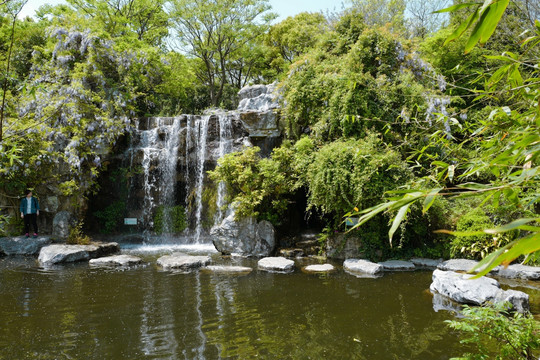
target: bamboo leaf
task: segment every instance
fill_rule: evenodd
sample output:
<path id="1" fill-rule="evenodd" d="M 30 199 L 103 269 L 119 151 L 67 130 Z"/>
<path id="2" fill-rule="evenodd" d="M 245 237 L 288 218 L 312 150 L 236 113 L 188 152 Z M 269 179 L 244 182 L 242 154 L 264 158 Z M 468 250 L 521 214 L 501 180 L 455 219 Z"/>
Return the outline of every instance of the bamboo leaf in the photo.
<path id="1" fill-rule="evenodd" d="M 430 191 L 426 197 L 423 204 L 423 213 L 425 214 L 433 204 L 437 196 L 437 194 L 444 188 L 438 188 Z"/>
<path id="2" fill-rule="evenodd" d="M 466 7 L 477 6 L 478 6 L 478 3 L 462 3 L 464 4 L 459 4 L 451 6 L 450 7 L 435 11 L 432 13 L 436 13 L 453 12 L 459 10 Z"/>
<path id="3" fill-rule="evenodd" d="M 400 209 L 394 219 L 391 227 L 389 231 L 389 236 L 390 246 L 392 246 L 392 239 L 395 232 L 399 226 L 402 221 L 406 218 L 406 215 L 411 204 L 412 203 L 408 203 L 408 204 L 400 208 Z"/>

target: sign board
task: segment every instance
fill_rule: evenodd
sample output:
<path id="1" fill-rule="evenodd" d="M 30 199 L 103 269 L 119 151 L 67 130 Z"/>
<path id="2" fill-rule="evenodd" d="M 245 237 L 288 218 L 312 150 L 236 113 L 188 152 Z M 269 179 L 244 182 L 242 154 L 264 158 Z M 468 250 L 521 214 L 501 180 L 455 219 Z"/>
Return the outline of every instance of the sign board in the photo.
<path id="1" fill-rule="evenodd" d="M 124 225 L 137 225 L 137 218 L 124 218 Z"/>
<path id="2" fill-rule="evenodd" d="M 345 223 L 346 227 L 351 227 L 357 224 L 359 219 L 360 218 L 354 217 L 349 217 L 345 219 Z"/>

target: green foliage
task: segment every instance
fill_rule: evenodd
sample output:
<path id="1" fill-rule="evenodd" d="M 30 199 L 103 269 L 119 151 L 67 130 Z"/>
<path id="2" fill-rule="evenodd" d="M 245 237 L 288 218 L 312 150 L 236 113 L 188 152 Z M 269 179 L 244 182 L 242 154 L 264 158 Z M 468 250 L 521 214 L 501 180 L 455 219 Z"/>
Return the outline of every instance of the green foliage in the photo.
<path id="1" fill-rule="evenodd" d="M 105 234 L 109 234 L 114 232 L 121 225 L 125 214 L 126 208 L 126 202 L 118 200 L 112 203 L 102 210 L 94 213 L 93 215 L 100 220 L 102 223 L 99 229 L 99 231 Z"/>
<path id="2" fill-rule="evenodd" d="M 86 235 L 82 232 L 83 223 L 82 221 L 70 227 L 69 232 L 69 234 L 67 240 L 66 239 L 67 244 L 74 245 L 86 245 L 90 244 L 91 239 Z"/>
<path id="3" fill-rule="evenodd" d="M 153 218 L 153 228 L 155 233 L 159 235 L 166 233 L 170 233 L 179 234 L 187 228 L 187 223 L 185 209 L 182 205 L 178 205 L 170 207 L 162 205 L 156 208 Z M 167 227 L 170 225 L 172 228 L 168 229 Z"/>
<path id="4" fill-rule="evenodd" d="M 292 155 L 292 147 L 288 144 L 273 150 L 271 158 L 261 159 L 258 154 L 260 150 L 258 147 L 250 147 L 241 152 L 230 153 L 219 160 L 217 169 L 209 172 L 210 179 L 217 182 L 224 181 L 227 185 L 229 203 L 234 203 L 236 207 L 236 216 L 240 218 L 252 216 L 276 221 L 286 208 L 288 202 L 286 196 L 295 187 L 294 171 L 291 165 Z"/>
<path id="5" fill-rule="evenodd" d="M 232 84 L 228 77 L 232 73 L 238 70 L 239 61 L 245 52 L 245 45 L 260 37 L 268 29 L 270 21 L 274 18 L 274 14 L 267 12 L 270 8 L 267 0 L 219 0 L 208 2 L 195 2 L 187 0 L 175 0 L 171 2 L 170 15 L 173 26 L 177 33 L 179 42 L 183 45 L 185 51 L 198 59 L 200 66 L 196 68 L 197 76 L 203 84 L 207 84 L 212 106 L 219 106 L 223 99 L 225 85 Z M 240 72 L 250 78 L 249 68 L 252 64 L 243 65 Z"/>
<path id="6" fill-rule="evenodd" d="M 510 314 L 506 309 L 511 305 L 500 304 L 495 306 L 475 307 L 465 306 L 462 312 L 465 318 L 447 322 L 450 327 L 461 332 L 466 338 L 460 342 L 475 345 L 477 349 L 476 353 L 463 355 L 460 359 L 495 359 L 499 360 L 536 359 L 540 348 L 540 323 L 532 315 L 518 313 Z"/>
<path id="7" fill-rule="evenodd" d="M 330 143 L 320 148 L 313 156 L 313 162 L 308 166 L 305 175 L 305 182 L 309 192 L 308 199 L 309 207 L 316 207 L 324 213 L 334 213 L 340 216 L 352 208 L 366 208 L 376 204 L 385 192 L 395 188 L 409 180 L 411 175 L 406 164 L 402 161 L 399 154 L 385 147 L 373 134 L 362 140 L 343 140 Z"/>
<path id="8" fill-rule="evenodd" d="M 451 253 L 453 257 L 461 257 L 477 259 L 482 258 L 492 250 L 500 248 L 498 241 L 492 236 L 488 234 L 479 234 L 481 235 L 460 236 L 456 236 L 452 241 Z M 494 224 L 481 208 L 477 208 L 462 216 L 458 221 L 456 230 L 461 232 L 481 230 L 494 227 Z"/>

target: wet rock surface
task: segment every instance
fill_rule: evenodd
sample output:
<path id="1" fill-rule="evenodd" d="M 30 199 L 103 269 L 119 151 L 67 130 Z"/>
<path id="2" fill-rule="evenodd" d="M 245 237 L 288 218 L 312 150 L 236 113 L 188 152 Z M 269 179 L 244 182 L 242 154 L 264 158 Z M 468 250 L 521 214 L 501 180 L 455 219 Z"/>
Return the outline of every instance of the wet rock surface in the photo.
<path id="1" fill-rule="evenodd" d="M 42 248 L 52 243 L 51 237 L 45 236 L 40 236 L 36 238 L 31 237 L 27 238 L 24 236 L 17 237 L 8 237 L 0 238 L 0 256 L 5 255 L 9 256 L 16 255 L 29 256 L 33 256 L 38 255 L 41 249 Z"/>
<path id="2" fill-rule="evenodd" d="M 379 273 L 383 271 L 383 266 L 379 264 L 374 263 L 367 260 L 359 259 L 348 259 L 344 261 L 343 266 L 346 271 L 358 273 L 362 273 L 370 275 L 374 275 Z"/>
<path id="3" fill-rule="evenodd" d="M 95 243 L 88 245 L 71 245 L 59 244 L 49 245 L 42 248 L 39 254 L 38 260 L 41 265 L 49 265 L 82 261 L 109 255 L 116 253 L 120 251 L 119 247 L 117 243 Z"/>
<path id="4" fill-rule="evenodd" d="M 478 263 L 478 261 L 466 259 L 451 259 L 442 262 L 436 267 L 440 270 L 446 271 L 467 272 L 473 269 Z M 489 273 L 493 274 L 497 273 L 500 267 L 498 267 L 494 269 Z"/>
<path id="5" fill-rule="evenodd" d="M 235 221 L 235 212 L 230 208 L 220 225 L 212 227 L 211 234 L 213 243 L 217 250 L 224 254 L 235 254 L 243 256 L 267 256 L 271 254 L 275 247 L 275 230 L 271 223 L 264 221 L 257 222 L 255 218 L 251 217 Z"/>
<path id="6" fill-rule="evenodd" d="M 193 256 L 182 253 L 173 253 L 173 254 L 160 257 L 157 261 L 158 265 L 165 269 L 181 269 L 186 270 L 199 268 L 206 265 L 210 263 L 211 260 L 209 256 Z"/>
<path id="7" fill-rule="evenodd" d="M 388 260 L 390 261 L 379 262 L 378 264 L 382 266 L 384 271 L 410 271 L 415 270 L 415 266 L 412 262 L 401 260 Z"/>
<path id="8" fill-rule="evenodd" d="M 135 256 L 127 255 L 117 255 L 113 256 L 109 256 L 89 260 L 89 264 L 95 266 L 131 266 L 140 264 L 143 262 L 141 258 Z"/>
<path id="9" fill-rule="evenodd" d="M 201 269 L 202 270 L 207 272 L 218 273 L 228 273 L 232 274 L 239 273 L 248 273 L 252 272 L 253 269 L 249 267 L 240 266 L 218 265 L 209 265 L 211 266 L 206 266 Z"/>
<path id="10" fill-rule="evenodd" d="M 411 258 L 410 260 L 417 268 L 433 269 L 437 268 L 439 264 L 440 264 L 444 261 L 441 259 L 437 259 L 417 258 Z"/>
<path id="11" fill-rule="evenodd" d="M 268 257 L 262 259 L 258 261 L 258 269 L 266 271 L 287 272 L 292 272 L 294 269 L 294 261 L 287 259 L 283 257 Z"/>
<path id="12" fill-rule="evenodd" d="M 536 267 L 523 265 L 519 264 L 510 265 L 506 268 L 500 267 L 497 275 L 501 277 L 513 279 L 538 280 L 540 280 L 540 267 Z"/>
<path id="13" fill-rule="evenodd" d="M 316 264 L 314 265 L 310 265 L 306 266 L 303 270 L 306 272 L 312 272 L 319 273 L 330 272 L 335 270 L 335 268 L 333 265 L 329 264 Z"/>
<path id="14" fill-rule="evenodd" d="M 501 289 L 499 283 L 494 279 L 483 276 L 477 279 L 471 279 L 474 275 L 467 274 L 463 274 L 452 271 L 443 271 L 438 269 L 433 272 L 430 290 L 434 293 L 438 293 L 460 303 L 467 304 L 482 305 L 490 302 L 495 303 L 506 302 L 510 302 L 516 311 L 523 312 L 528 311 L 529 307 L 528 295 L 519 291 L 509 290 L 505 291 Z"/>

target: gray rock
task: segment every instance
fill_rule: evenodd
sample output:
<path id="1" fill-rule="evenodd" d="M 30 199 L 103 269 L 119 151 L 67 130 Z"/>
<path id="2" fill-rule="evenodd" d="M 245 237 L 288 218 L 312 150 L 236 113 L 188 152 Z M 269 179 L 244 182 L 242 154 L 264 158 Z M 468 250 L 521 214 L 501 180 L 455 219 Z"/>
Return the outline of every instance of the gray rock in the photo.
<path id="1" fill-rule="evenodd" d="M 182 253 L 173 253 L 172 255 L 168 255 L 160 257 L 157 261 L 157 264 L 165 269 L 181 269 L 185 270 L 194 269 L 207 265 L 211 260 L 209 256 L 193 256 Z"/>
<path id="2" fill-rule="evenodd" d="M 474 260 L 462 259 L 450 259 L 441 263 L 436 267 L 440 270 L 447 271 L 468 272 L 478 264 L 478 262 Z M 494 269 L 489 273 L 493 274 L 497 273 L 498 267 Z"/>
<path id="3" fill-rule="evenodd" d="M 138 257 L 129 255 L 114 255 L 116 256 L 111 256 L 92 259 L 89 262 L 89 264 L 95 266 L 126 266 L 137 265 L 142 263 L 142 259 Z"/>
<path id="4" fill-rule="evenodd" d="M 383 266 L 383 270 L 386 271 L 408 271 L 415 270 L 415 265 L 411 262 L 400 260 L 388 260 L 390 261 L 380 262 L 378 264 Z"/>
<path id="5" fill-rule="evenodd" d="M 444 261 L 441 259 L 437 259 L 417 258 L 413 258 L 409 260 L 416 266 L 420 268 L 424 268 L 433 269 L 437 268 L 439 264 L 440 264 Z"/>
<path id="6" fill-rule="evenodd" d="M 46 246 L 41 249 L 38 260 L 41 265 L 50 265 L 64 263 L 68 263 L 92 259 L 116 253 L 120 251 L 119 247 L 117 243 L 94 243 L 89 245 L 70 245 L 58 244 Z"/>
<path id="7" fill-rule="evenodd" d="M 251 217 L 235 221 L 234 217 L 235 213 L 232 206 L 227 213 L 221 224 L 212 228 L 210 233 L 212 237 L 213 243 L 217 250 L 224 254 L 236 254 L 242 256 L 268 256 L 273 252 L 275 245 L 275 231 L 273 225 L 267 221 L 257 222 L 255 218 Z"/>
<path id="8" fill-rule="evenodd" d="M 277 93 L 275 84 L 265 85 L 258 84 L 258 85 L 247 86 L 241 89 L 238 93 L 239 100 L 238 111 L 250 111 L 254 110 L 259 111 L 265 111 L 270 109 L 274 109 L 279 107 L 278 99 L 279 95 Z"/>
<path id="9" fill-rule="evenodd" d="M 506 268 L 502 267 L 499 268 L 498 275 L 505 278 L 519 279 L 532 280 L 540 280 L 540 267 L 536 267 L 523 265 L 519 264 L 513 264 L 515 265 L 510 265 Z"/>
<path id="10" fill-rule="evenodd" d="M 58 239 L 66 239 L 69 235 L 69 230 L 76 222 L 72 214 L 67 211 L 59 211 L 54 217 L 53 222 L 53 226 L 52 237 Z"/>
<path id="11" fill-rule="evenodd" d="M 285 272 L 292 272 L 294 269 L 294 261 L 281 257 L 266 257 L 258 261 L 258 269 L 268 271 Z"/>
<path id="12" fill-rule="evenodd" d="M 304 271 L 309 272 L 314 272 L 318 273 L 325 272 L 330 272 L 335 270 L 335 268 L 333 265 L 329 264 L 319 264 L 317 265 L 309 265 L 304 268 Z"/>
<path id="13" fill-rule="evenodd" d="M 448 297 L 457 302 L 467 304 L 482 305 L 489 302 L 494 303 L 502 302 L 506 301 L 510 302 L 517 311 L 523 312 L 528 310 L 528 295 L 518 291 L 511 290 L 505 291 L 501 289 L 498 282 L 492 278 L 482 277 L 475 279 L 471 279 L 474 275 L 467 274 L 463 274 L 451 271 L 444 271 L 436 269 L 433 273 L 430 289 L 433 293 L 438 293 Z"/>
<path id="14" fill-rule="evenodd" d="M 218 273 L 245 274 L 252 272 L 253 269 L 249 267 L 235 266 L 216 265 L 214 266 L 207 266 L 201 269 L 201 270 L 209 272 Z"/>
<path id="15" fill-rule="evenodd" d="M 373 275 L 377 274 L 383 271 L 383 266 L 379 264 L 374 263 L 367 260 L 359 259 L 346 259 L 343 264 L 344 269 L 349 272 L 362 273 Z"/>
<path id="16" fill-rule="evenodd" d="M 0 254 L 9 255 L 7 256 L 13 255 L 34 256 L 39 254 L 40 250 L 45 246 L 50 244 L 52 241 L 49 237 L 41 236 L 37 238 L 28 238 L 21 236 L 20 237 L 6 238 L 0 238 Z"/>

